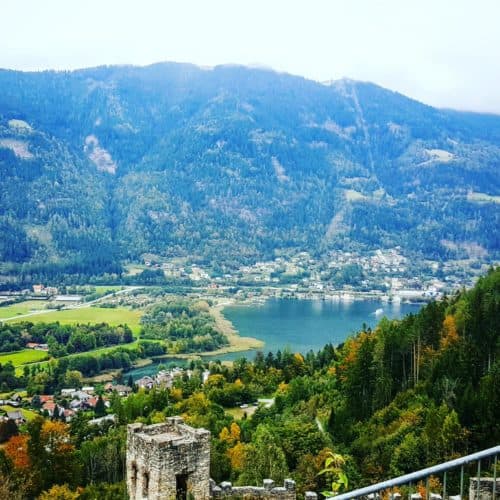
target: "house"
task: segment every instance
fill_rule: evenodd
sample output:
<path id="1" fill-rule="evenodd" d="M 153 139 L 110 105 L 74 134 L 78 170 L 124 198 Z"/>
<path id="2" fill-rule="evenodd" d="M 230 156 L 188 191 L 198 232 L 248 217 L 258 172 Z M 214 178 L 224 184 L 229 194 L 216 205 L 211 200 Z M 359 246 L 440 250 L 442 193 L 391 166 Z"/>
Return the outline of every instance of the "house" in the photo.
<path id="1" fill-rule="evenodd" d="M 39 396 L 40 400 L 40 404 L 44 405 L 42 404 L 49 402 L 53 402 L 54 400 L 54 396 L 52 395 L 41 395 Z"/>
<path id="2" fill-rule="evenodd" d="M 162 370 L 156 375 L 156 384 L 162 386 L 169 388 L 173 387 L 172 386 L 173 380 L 173 375 L 169 372 Z"/>
<path id="3" fill-rule="evenodd" d="M 29 342 L 26 344 L 26 348 L 31 349 L 44 351 L 48 351 L 48 344 L 42 343 Z"/>
<path id="4" fill-rule="evenodd" d="M 14 421 L 18 425 L 26 422 L 26 420 L 23 414 L 20 410 L 15 410 L 17 411 L 8 411 L 6 412 L 7 418 Z"/>
<path id="5" fill-rule="evenodd" d="M 88 407 L 95 408 L 96 404 L 97 404 L 98 398 L 96 397 L 89 397 L 85 402 L 85 403 Z"/>
<path id="6" fill-rule="evenodd" d="M 74 415 L 75 415 L 75 411 L 74 411 L 70 409 L 64 409 L 62 413 L 64 416 L 66 422 L 70 422 Z"/>
<path id="7" fill-rule="evenodd" d="M 69 404 L 70 408 L 75 411 L 81 409 L 82 405 L 82 403 L 81 401 L 77 399 L 73 399 Z"/>
<path id="8" fill-rule="evenodd" d="M 77 390 L 73 388 L 70 388 L 66 389 L 61 389 L 61 397 L 65 397 L 72 396 L 76 391 Z"/>
<path id="9" fill-rule="evenodd" d="M 136 384 L 139 388 L 150 389 L 154 386 L 154 381 L 151 377 L 147 376 L 144 376 L 136 381 Z"/>
<path id="10" fill-rule="evenodd" d="M 47 412 L 50 417 L 52 417 L 54 414 L 55 407 L 58 406 L 53 401 L 49 401 L 42 405 L 42 410 Z"/>
<path id="11" fill-rule="evenodd" d="M 84 386 L 86 387 L 82 387 L 82 391 L 87 393 L 89 394 L 93 394 L 94 392 L 94 387 L 92 386 Z"/>
<path id="12" fill-rule="evenodd" d="M 82 300 L 82 296 L 78 295 L 56 295 L 54 300 L 58 302 L 72 302 L 74 303 L 79 302 Z"/>
<path id="13" fill-rule="evenodd" d="M 125 396 L 129 395 L 132 391 L 132 387 L 131 389 L 130 387 L 125 385 L 118 384 L 116 385 L 111 387 L 110 391 L 115 391 L 121 396 Z"/>
<path id="14" fill-rule="evenodd" d="M 100 425 L 106 422 L 114 422 L 116 421 L 116 417 L 114 414 L 110 414 L 99 418 L 95 418 L 88 421 L 89 426 L 90 425 Z"/>
<path id="15" fill-rule="evenodd" d="M 72 394 L 72 398 L 75 399 L 77 399 L 81 401 L 87 401 L 91 396 L 87 393 L 83 391 L 76 391 Z"/>

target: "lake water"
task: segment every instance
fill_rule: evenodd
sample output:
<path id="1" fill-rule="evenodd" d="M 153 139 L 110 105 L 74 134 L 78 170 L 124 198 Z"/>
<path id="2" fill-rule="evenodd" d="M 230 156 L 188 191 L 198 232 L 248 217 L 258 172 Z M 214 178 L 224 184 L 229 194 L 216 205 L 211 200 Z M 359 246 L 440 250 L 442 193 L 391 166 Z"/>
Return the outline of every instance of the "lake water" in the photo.
<path id="1" fill-rule="evenodd" d="M 329 343 L 336 345 L 342 342 L 351 334 L 361 330 L 363 323 L 373 328 L 384 315 L 391 319 L 400 318 L 410 313 L 417 313 L 422 304 L 390 303 L 374 300 L 339 301 L 270 299 L 262 304 L 248 305 L 238 305 L 227 307 L 223 311 L 226 318 L 231 321 L 242 336 L 251 336 L 265 342 L 263 352 L 282 350 L 287 347 L 293 352 L 306 353 L 310 350 L 317 351 Z M 221 359 L 236 359 L 242 353 L 231 353 L 230 358 L 221 356 Z"/>
<path id="2" fill-rule="evenodd" d="M 348 302 L 308 300 L 271 299 L 261 304 L 227 306 L 223 311 L 226 318 L 231 321 L 242 336 L 249 336 L 265 341 L 263 352 L 282 350 L 287 348 L 294 352 L 306 353 L 310 350 L 317 351 L 329 343 L 336 345 L 342 342 L 351 334 L 360 330 L 364 323 L 373 328 L 384 315 L 391 319 L 400 318 L 410 313 L 417 313 L 422 304 L 388 303 L 375 300 L 359 300 Z M 223 355 L 204 357 L 205 360 L 232 360 L 245 357 L 253 360 L 256 350 L 224 354 Z M 134 379 L 157 373 L 157 364 L 131 371 Z M 168 360 L 162 362 L 167 365 Z"/>

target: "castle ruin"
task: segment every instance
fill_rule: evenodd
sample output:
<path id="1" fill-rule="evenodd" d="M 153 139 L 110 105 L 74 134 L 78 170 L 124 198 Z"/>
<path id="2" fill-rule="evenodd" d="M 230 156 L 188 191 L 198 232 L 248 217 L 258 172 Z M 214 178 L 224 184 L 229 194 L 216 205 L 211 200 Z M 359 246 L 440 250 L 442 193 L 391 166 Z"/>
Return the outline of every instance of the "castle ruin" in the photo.
<path id="1" fill-rule="evenodd" d="M 126 456 L 127 488 L 130 500 L 163 500 L 192 498 L 196 500 L 208 500 L 210 495 L 209 471 L 210 463 L 210 432 L 204 429 L 195 429 L 183 423 L 182 417 L 170 417 L 163 423 L 148 426 L 138 423 L 128 425 L 127 434 L 127 452 Z"/>

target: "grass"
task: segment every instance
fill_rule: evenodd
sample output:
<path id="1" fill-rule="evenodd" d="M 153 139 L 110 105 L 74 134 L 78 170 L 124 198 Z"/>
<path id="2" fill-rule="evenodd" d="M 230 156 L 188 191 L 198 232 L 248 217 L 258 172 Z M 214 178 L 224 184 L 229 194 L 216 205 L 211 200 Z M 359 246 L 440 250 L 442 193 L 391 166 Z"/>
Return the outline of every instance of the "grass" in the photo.
<path id="1" fill-rule="evenodd" d="M 131 276 L 135 276 L 139 274 L 144 270 L 147 269 L 147 266 L 139 264 L 129 264 L 125 266 L 126 271 L 126 275 Z"/>
<path id="2" fill-rule="evenodd" d="M 236 420 L 242 420 L 244 417 L 244 413 L 248 417 L 252 416 L 255 412 L 257 408 L 258 407 L 252 406 L 254 405 L 249 405 L 248 408 L 243 409 L 239 407 L 229 408 L 225 408 L 225 413 L 229 414 L 230 415 Z"/>
<path id="3" fill-rule="evenodd" d="M 13 317 L 17 315 L 26 314 L 33 310 L 39 310 L 44 309 L 47 302 L 45 301 L 39 301 L 33 300 L 31 301 L 27 301 L 21 302 L 7 306 L 0 307 L 0 319 Z"/>
<path id="4" fill-rule="evenodd" d="M 6 406 L 1 406 L 0 409 L 6 411 L 4 412 L 11 411 L 15 411 L 19 410 L 23 413 L 24 417 L 27 421 L 30 421 L 34 419 L 38 415 L 36 412 L 22 408 L 15 408 L 9 405 L 4 405 Z"/>
<path id="5" fill-rule="evenodd" d="M 47 352 L 29 349 L 25 349 L 23 350 L 5 354 L 0 354 L 0 365 L 11 361 L 14 366 L 17 367 L 28 363 L 32 363 L 42 361 L 49 358 Z"/>
<path id="6" fill-rule="evenodd" d="M 123 289 L 126 287 L 119 285 L 91 285 L 95 289 L 97 293 L 104 293 L 108 291 L 118 291 Z"/>
<path id="7" fill-rule="evenodd" d="M 54 322 L 58 321 L 60 324 L 91 323 L 100 323 L 105 322 L 111 325 L 127 324 L 136 336 L 140 330 L 140 319 L 142 312 L 138 310 L 132 310 L 124 307 L 110 308 L 88 307 L 83 308 L 69 309 L 57 311 L 52 311 L 42 314 L 31 316 L 24 319 L 33 323 L 46 322 Z M 17 322 L 17 319 L 12 320 Z M 23 320 L 21 317 L 19 321 Z"/>

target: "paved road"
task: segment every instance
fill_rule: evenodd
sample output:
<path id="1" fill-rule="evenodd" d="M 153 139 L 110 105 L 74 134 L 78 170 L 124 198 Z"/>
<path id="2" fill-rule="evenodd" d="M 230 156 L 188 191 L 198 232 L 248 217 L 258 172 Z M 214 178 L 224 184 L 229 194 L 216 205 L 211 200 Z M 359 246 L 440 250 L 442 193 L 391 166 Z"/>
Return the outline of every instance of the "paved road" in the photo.
<path id="1" fill-rule="evenodd" d="M 140 286 L 130 286 L 123 289 L 103 296 L 97 299 L 79 304 L 62 307 L 60 310 L 69 310 L 85 308 L 91 307 L 93 305 L 110 297 L 121 295 L 127 293 L 129 293 L 134 290 L 144 288 Z M 57 311 L 54 309 L 42 309 L 28 313 L 7 318 L 1 318 L 0 323 L 5 322 L 16 319 L 28 317 L 36 315 L 44 314 Z"/>

